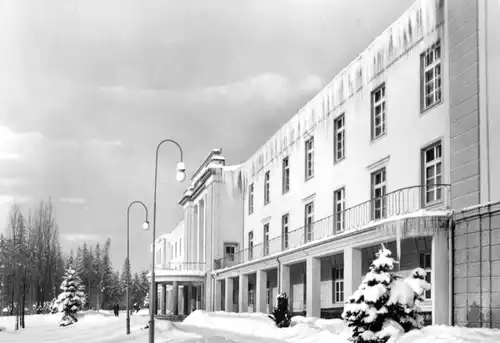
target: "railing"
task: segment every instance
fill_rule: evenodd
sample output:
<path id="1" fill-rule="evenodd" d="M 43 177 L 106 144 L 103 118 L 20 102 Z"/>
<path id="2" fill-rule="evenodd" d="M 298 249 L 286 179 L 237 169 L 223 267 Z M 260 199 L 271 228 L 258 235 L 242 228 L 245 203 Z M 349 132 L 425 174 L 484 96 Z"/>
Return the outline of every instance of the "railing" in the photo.
<path id="1" fill-rule="evenodd" d="M 205 271 L 206 265 L 205 263 L 195 262 L 167 262 L 169 263 L 157 264 L 155 265 L 155 269 L 160 270 L 175 271 L 180 272 Z"/>
<path id="2" fill-rule="evenodd" d="M 450 205 L 450 185 L 439 184 L 430 186 L 416 186 L 403 188 L 338 212 L 332 215 L 291 231 L 284 235 L 280 235 L 268 240 L 267 244 L 261 243 L 237 252 L 233 255 L 228 255 L 214 261 L 214 268 L 219 269 L 233 266 L 299 247 L 311 242 L 334 236 L 340 233 L 356 231 L 370 225 L 375 225 L 382 220 L 393 217 L 413 213 L 423 209 L 448 209 Z"/>

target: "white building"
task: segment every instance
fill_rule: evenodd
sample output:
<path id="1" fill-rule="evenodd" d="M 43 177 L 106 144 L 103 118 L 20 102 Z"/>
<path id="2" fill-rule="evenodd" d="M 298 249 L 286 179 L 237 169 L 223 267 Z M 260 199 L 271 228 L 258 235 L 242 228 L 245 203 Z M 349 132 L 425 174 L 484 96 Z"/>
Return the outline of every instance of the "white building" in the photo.
<path id="1" fill-rule="evenodd" d="M 500 186 L 490 180 L 500 172 L 499 135 L 490 134 L 500 128 L 500 101 L 488 96 L 487 89 L 500 89 L 500 35 L 495 27 L 500 20 L 500 5 L 482 0 L 459 1 L 419 0 L 409 9 L 242 165 L 227 167 L 221 150 L 213 150 L 194 176 L 180 203 L 185 211 L 185 227 L 183 235 L 183 282 L 197 284 L 202 295 L 198 304 L 208 310 L 269 312 L 279 291 L 289 294 L 292 312 L 310 316 L 339 317 L 345 301 L 359 285 L 380 244 L 388 245 L 400 262 L 397 272 L 403 276 L 418 266 L 427 270 L 432 287 L 422 306 L 434 323 L 500 327 L 500 282 L 500 273 L 492 265 L 500 262 L 500 255 L 483 254 L 479 261 L 456 259 L 480 248 L 462 239 L 478 231 L 489 233 L 490 238 L 484 249 L 500 246 L 500 226 L 491 225 L 497 211 L 493 204 L 486 211 L 457 218 L 452 212 L 474 205 L 500 201 Z M 172 282 L 179 277 L 170 266 L 169 247 L 160 244 L 162 265 L 157 274 L 159 283 Z M 479 296 L 479 307 L 489 306 L 489 319 L 470 319 L 471 303 L 458 301 L 465 296 Z M 475 232 L 467 228 L 479 215 L 490 217 L 490 225 L 474 221 Z M 475 275 L 467 271 L 485 270 L 481 263 L 488 263 L 489 274 Z M 462 288 L 462 284 L 472 284 L 479 277 L 482 287 Z"/>

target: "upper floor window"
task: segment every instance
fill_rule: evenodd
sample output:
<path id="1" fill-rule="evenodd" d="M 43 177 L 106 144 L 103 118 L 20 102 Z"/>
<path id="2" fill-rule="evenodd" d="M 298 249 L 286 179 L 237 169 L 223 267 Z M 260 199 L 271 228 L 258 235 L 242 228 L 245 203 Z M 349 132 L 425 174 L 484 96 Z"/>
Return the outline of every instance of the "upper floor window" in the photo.
<path id="1" fill-rule="evenodd" d="M 345 115 L 343 114 L 335 119 L 334 125 L 335 129 L 334 143 L 335 159 L 335 163 L 345 158 Z"/>
<path id="2" fill-rule="evenodd" d="M 310 137 L 305 143 L 305 175 L 306 181 L 314 176 L 314 137 Z"/>
<path id="3" fill-rule="evenodd" d="M 289 232 L 289 214 L 286 214 L 282 216 L 282 250 L 284 250 L 288 249 L 289 245 L 289 236 L 288 238 Z"/>
<path id="4" fill-rule="evenodd" d="M 248 205 L 248 210 L 249 214 L 252 214 L 254 211 L 254 185 L 253 183 L 249 185 Z"/>
<path id="5" fill-rule="evenodd" d="M 269 254 L 269 223 L 265 223 L 263 229 L 263 251 L 263 255 L 266 256 Z"/>
<path id="6" fill-rule="evenodd" d="M 254 236 L 253 235 L 253 231 L 250 231 L 248 234 L 248 259 L 251 260 L 253 259 L 253 248 L 254 244 L 253 240 Z"/>
<path id="7" fill-rule="evenodd" d="M 270 171 L 268 171 L 265 173 L 264 186 L 264 204 L 268 204 L 270 201 Z"/>
<path id="8" fill-rule="evenodd" d="M 441 186 L 442 180 L 442 147 L 440 142 L 425 149 L 423 153 L 423 160 L 424 164 L 423 168 L 425 187 L 425 204 L 431 204 L 442 200 L 442 191 Z"/>
<path id="9" fill-rule="evenodd" d="M 332 270 L 334 286 L 333 289 L 333 295 L 334 303 L 340 303 L 344 302 L 344 269 L 342 268 L 336 268 Z"/>
<path id="10" fill-rule="evenodd" d="M 372 115 L 371 126 L 372 130 L 371 135 L 372 140 L 382 136 L 386 133 L 386 105 L 385 88 L 385 84 L 383 84 L 373 91 L 371 95 L 371 111 Z"/>
<path id="11" fill-rule="evenodd" d="M 386 214 L 386 178 L 386 172 L 385 167 L 371 174 L 371 182 L 372 188 L 371 192 L 372 204 L 372 219 L 375 220 L 385 218 Z"/>
<path id="12" fill-rule="evenodd" d="M 345 228 L 345 188 L 337 189 L 334 193 L 334 203 L 335 225 L 335 230 L 336 232 L 343 231 Z"/>
<path id="13" fill-rule="evenodd" d="M 422 112 L 441 102 L 442 97 L 441 76 L 441 55 L 440 42 L 438 41 L 430 47 L 421 55 L 422 77 Z"/>
<path id="14" fill-rule="evenodd" d="M 314 202 L 310 202 L 305 205 L 305 224 L 304 237 L 305 243 L 312 241 L 313 235 L 314 212 Z"/>
<path id="15" fill-rule="evenodd" d="M 430 285 L 431 283 L 432 263 L 431 253 L 421 253 L 420 256 L 420 267 L 426 271 L 426 275 L 425 279 Z M 424 299 L 431 299 L 431 290 L 426 290 L 424 294 Z"/>
<path id="16" fill-rule="evenodd" d="M 235 255 L 237 247 L 237 244 L 231 243 L 225 243 L 224 245 L 224 249 L 225 259 L 228 261 L 234 261 L 235 259 Z"/>
<path id="17" fill-rule="evenodd" d="M 283 159 L 282 166 L 282 194 L 287 193 L 290 189 L 290 173 L 289 158 L 288 156 Z"/>

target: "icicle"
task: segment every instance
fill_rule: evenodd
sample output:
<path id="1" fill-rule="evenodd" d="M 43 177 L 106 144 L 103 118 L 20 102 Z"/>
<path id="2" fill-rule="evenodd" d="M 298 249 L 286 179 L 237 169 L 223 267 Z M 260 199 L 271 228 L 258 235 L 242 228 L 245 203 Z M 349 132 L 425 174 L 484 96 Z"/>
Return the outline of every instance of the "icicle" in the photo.
<path id="1" fill-rule="evenodd" d="M 401 259 L 401 220 L 398 220 L 395 225 L 396 225 L 396 244 L 397 256 L 397 260 L 400 261 Z"/>

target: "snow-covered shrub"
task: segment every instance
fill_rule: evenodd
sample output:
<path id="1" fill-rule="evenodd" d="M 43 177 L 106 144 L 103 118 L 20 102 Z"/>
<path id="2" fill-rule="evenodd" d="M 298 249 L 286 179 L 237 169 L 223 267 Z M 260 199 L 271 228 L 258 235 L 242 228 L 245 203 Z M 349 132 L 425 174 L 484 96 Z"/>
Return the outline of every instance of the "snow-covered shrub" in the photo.
<path id="1" fill-rule="evenodd" d="M 60 287 L 62 293 L 58 295 L 57 302 L 58 312 L 64 313 L 59 324 L 61 326 L 67 326 L 77 322 L 76 313 L 82 309 L 85 303 L 84 287 L 81 282 L 81 280 L 76 273 L 76 271 L 70 267 L 66 272 Z"/>
<path id="2" fill-rule="evenodd" d="M 429 288 L 429 284 L 425 281 L 425 272 L 420 268 L 414 271 L 410 277 L 404 280 L 395 275 L 392 271 L 396 262 L 391 256 L 391 251 L 383 247 L 377 254 L 377 258 L 371 264 L 370 269 L 357 291 L 346 301 L 342 317 L 353 330 L 352 342 L 360 343 L 369 342 L 387 342 L 390 338 L 394 339 L 404 333 L 422 326 L 422 318 L 420 314 L 420 309 L 415 301 L 421 300 L 422 292 Z"/>
<path id="3" fill-rule="evenodd" d="M 148 292 L 145 297 L 143 304 L 144 308 L 149 308 L 150 299 L 149 294 L 149 292 Z"/>
<path id="4" fill-rule="evenodd" d="M 277 327 L 282 328 L 290 326 L 291 319 L 291 315 L 288 309 L 288 297 L 286 293 L 280 293 L 277 297 L 277 306 L 273 309 L 273 313 L 269 317 L 275 321 Z"/>

